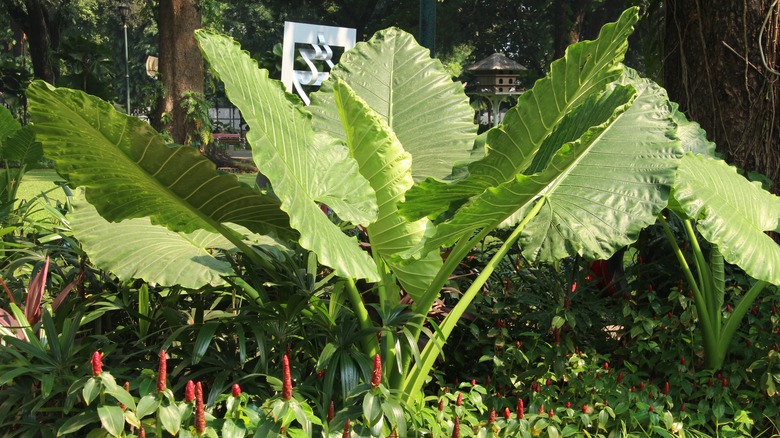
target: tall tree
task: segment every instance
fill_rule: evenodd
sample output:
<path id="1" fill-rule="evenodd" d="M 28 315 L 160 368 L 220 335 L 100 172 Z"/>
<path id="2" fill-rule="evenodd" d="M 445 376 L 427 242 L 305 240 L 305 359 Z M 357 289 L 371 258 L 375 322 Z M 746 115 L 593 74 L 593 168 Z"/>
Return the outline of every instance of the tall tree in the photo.
<path id="1" fill-rule="evenodd" d="M 204 74 L 203 59 L 194 37 L 194 30 L 201 28 L 201 18 L 195 0 L 160 0 L 158 16 L 159 40 L 159 73 L 165 89 L 158 106 L 156 119 L 160 124 L 159 128 L 166 130 L 175 142 L 181 144 L 187 143 L 188 134 L 198 131 L 197 120 L 187 117 L 187 111 L 182 105 L 183 98 L 189 93 L 202 95 L 204 88 Z"/>
<path id="2" fill-rule="evenodd" d="M 774 193 L 780 188 L 780 114 L 777 107 L 780 102 L 780 67 L 777 62 L 780 51 L 780 6 L 776 0 L 747 0 L 736 2 L 729 0 L 692 1 L 688 0 L 666 0 L 666 24 L 664 68 L 664 85 L 673 101 L 677 101 L 690 118 L 699 122 L 730 161 L 740 167 L 761 172 L 774 181 Z"/>
<path id="3" fill-rule="evenodd" d="M 33 0 L 1 0 L 7 10 L 14 27 L 17 27 L 26 34 L 30 50 L 31 61 L 33 66 L 34 76 L 53 84 L 58 74 L 58 69 L 53 54 L 59 47 L 63 25 L 70 1 L 66 0 L 55 1 Z"/>

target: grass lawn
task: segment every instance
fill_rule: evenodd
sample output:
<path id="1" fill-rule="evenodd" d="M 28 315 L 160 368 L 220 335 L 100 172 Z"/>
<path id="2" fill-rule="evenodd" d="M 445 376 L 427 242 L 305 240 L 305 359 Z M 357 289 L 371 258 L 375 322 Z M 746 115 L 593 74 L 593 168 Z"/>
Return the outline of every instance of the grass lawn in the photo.
<path id="1" fill-rule="evenodd" d="M 55 182 L 64 181 L 53 169 L 36 169 L 26 172 L 22 179 L 21 184 L 17 193 L 17 199 L 21 200 L 24 199 L 29 200 L 45 191 L 47 197 L 54 200 L 58 200 L 62 202 L 66 201 L 66 196 L 63 190 L 59 188 Z"/>

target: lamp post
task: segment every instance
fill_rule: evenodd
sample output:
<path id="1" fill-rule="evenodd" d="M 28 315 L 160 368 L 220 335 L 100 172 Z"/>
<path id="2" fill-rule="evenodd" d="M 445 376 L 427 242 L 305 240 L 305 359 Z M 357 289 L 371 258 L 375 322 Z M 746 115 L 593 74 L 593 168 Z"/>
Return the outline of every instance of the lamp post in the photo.
<path id="1" fill-rule="evenodd" d="M 123 26 L 124 34 L 125 59 L 126 71 L 126 102 L 127 114 L 130 115 L 130 87 L 129 64 L 129 51 L 128 44 L 127 25 L 130 7 L 126 1 L 122 1 L 119 5 L 119 11 Z"/>

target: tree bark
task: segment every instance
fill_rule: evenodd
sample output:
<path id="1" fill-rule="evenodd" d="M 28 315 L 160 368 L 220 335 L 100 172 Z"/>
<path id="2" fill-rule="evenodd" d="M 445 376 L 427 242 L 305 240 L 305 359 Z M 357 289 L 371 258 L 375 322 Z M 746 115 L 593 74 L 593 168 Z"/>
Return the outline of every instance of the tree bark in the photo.
<path id="1" fill-rule="evenodd" d="M 757 171 L 764 174 L 774 181 L 773 192 L 778 193 L 780 174 L 780 122 L 778 118 L 778 102 L 780 98 L 778 62 L 780 23 L 780 5 L 770 0 L 745 0 L 737 2 L 730 0 L 666 0 L 665 56 L 664 61 L 664 85 L 673 101 L 678 102 L 688 118 L 697 122 L 707 131 L 709 139 L 716 143 L 719 152 L 725 154 L 727 160 L 743 169 Z"/>
<path id="2" fill-rule="evenodd" d="M 204 74 L 203 59 L 194 37 L 194 31 L 201 27 L 201 18 L 194 0 L 160 0 L 158 21 L 159 33 L 159 72 L 165 91 L 158 105 L 155 119 L 158 129 L 168 131 L 175 143 L 186 144 L 188 134 L 197 132 L 196 120 L 187 120 L 186 111 L 181 105 L 183 95 L 189 92 L 202 94 L 204 87 Z"/>

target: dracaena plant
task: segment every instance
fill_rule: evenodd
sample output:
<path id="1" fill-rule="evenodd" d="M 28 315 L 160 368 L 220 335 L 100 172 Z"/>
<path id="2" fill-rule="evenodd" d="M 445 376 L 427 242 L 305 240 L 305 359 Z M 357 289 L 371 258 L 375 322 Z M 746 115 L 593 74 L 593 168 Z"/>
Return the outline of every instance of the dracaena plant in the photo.
<path id="1" fill-rule="evenodd" d="M 291 95 L 230 38 L 201 30 L 195 35 L 205 57 L 249 125 L 248 139 L 256 166 L 272 184 L 275 197 L 239 184 L 233 176 L 216 174 L 214 165 L 190 148 L 170 147 L 146 123 L 114 111 L 109 104 L 75 91 L 34 83 L 27 92 L 36 135 L 62 176 L 84 189 L 89 206 L 75 209 L 73 230 L 82 240 L 101 231 L 106 239 L 85 241 L 86 252 L 103 254 L 93 260 L 101 266 L 134 267 L 122 273 L 161 283 L 186 282 L 188 287 L 222 284 L 236 273 L 206 248 L 239 251 L 262 268 L 270 269 L 269 251 L 258 251 L 257 235 L 298 242 L 334 274 L 333 310 L 349 306 L 358 325 L 367 333 L 361 345 L 367 358 L 381 355 L 388 387 L 407 404 L 422 401 L 421 389 L 449 334 L 508 249 L 518 242 L 529 260 L 554 260 L 577 253 L 590 258 L 604 258 L 635 240 L 640 230 L 654 222 L 667 202 L 685 144 L 701 142 L 702 133 L 678 111 L 661 88 L 621 65 L 637 14 L 635 7 L 602 29 L 597 40 L 574 44 L 529 91 L 522 95 L 501 124 L 478 141 L 466 93 L 408 33 L 389 28 L 344 54 L 308 107 Z M 417 348 L 428 314 L 454 269 L 476 244 L 498 227 L 510 227 L 513 232 L 419 352 Z M 340 219 L 367 231 L 370 253 L 323 214 L 319 204 L 327 204 Z M 404 307 L 403 328 L 378 331 L 364 302 L 375 301 L 380 315 L 397 315 L 396 309 Z M 178 249 L 175 253 L 162 246 L 139 245 L 134 239 L 112 239 L 118 226 L 135 235 L 158 233 Z M 469 164 L 466 178 L 445 182 L 455 164 L 468 160 L 475 146 L 484 144 L 484 157 Z M 412 299 L 412 304 L 400 304 L 402 290 Z M 358 289 L 355 280 L 362 280 L 372 287 Z M 138 255 L 158 262 L 144 266 Z M 444 261 L 440 253 L 441 247 L 451 247 Z"/>

